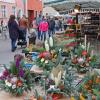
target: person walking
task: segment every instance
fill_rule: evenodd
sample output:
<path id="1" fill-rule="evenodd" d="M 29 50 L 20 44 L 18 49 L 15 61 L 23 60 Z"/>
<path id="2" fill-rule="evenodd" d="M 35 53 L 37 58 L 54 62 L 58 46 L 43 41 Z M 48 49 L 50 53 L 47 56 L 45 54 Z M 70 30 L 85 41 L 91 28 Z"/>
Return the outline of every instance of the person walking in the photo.
<path id="1" fill-rule="evenodd" d="M 26 37 L 28 25 L 28 20 L 27 20 L 25 15 L 23 15 L 23 16 L 19 21 L 20 33 L 21 31 L 23 35 L 24 33 L 24 41 L 26 41 Z"/>
<path id="2" fill-rule="evenodd" d="M 43 20 L 40 22 L 39 29 L 41 33 L 41 41 L 44 39 L 45 42 L 47 31 L 48 33 L 48 23 L 45 16 L 44 18 L 43 16 Z"/>
<path id="3" fill-rule="evenodd" d="M 41 33 L 39 29 L 40 24 L 42 20 L 42 15 L 40 13 L 39 15 L 36 19 L 37 28 L 38 34 L 38 38 L 40 41 Z"/>
<path id="4" fill-rule="evenodd" d="M 52 19 L 49 19 L 48 23 L 49 27 L 49 32 L 48 30 L 49 37 L 53 35 L 54 33 L 55 35 L 55 22 L 54 18 L 50 18 Z"/>
<path id="5" fill-rule="evenodd" d="M 19 27 L 16 21 L 15 20 L 15 16 L 13 15 L 11 15 L 9 20 L 8 23 L 9 34 L 11 41 L 11 49 L 13 53 L 16 49 L 16 42 L 18 38 L 19 31 Z"/>

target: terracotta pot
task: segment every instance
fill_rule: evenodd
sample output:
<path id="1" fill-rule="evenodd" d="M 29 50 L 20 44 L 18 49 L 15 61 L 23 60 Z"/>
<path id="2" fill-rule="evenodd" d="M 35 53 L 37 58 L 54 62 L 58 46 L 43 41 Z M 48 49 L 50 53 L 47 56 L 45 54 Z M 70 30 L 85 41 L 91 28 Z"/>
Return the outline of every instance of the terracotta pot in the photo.
<path id="1" fill-rule="evenodd" d="M 55 93 L 52 95 L 53 100 L 54 98 L 58 100 L 59 99 L 63 98 L 63 94 Z"/>

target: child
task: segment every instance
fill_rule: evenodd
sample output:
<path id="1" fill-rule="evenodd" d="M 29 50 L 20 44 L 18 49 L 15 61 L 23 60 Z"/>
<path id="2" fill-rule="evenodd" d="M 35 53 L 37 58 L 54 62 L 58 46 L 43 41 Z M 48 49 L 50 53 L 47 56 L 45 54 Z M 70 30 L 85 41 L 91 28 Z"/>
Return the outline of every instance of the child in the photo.
<path id="1" fill-rule="evenodd" d="M 31 44 L 35 45 L 36 41 L 36 31 L 35 28 L 34 30 L 32 26 L 29 30 L 29 35 L 30 33 L 29 38 L 29 44 Z"/>

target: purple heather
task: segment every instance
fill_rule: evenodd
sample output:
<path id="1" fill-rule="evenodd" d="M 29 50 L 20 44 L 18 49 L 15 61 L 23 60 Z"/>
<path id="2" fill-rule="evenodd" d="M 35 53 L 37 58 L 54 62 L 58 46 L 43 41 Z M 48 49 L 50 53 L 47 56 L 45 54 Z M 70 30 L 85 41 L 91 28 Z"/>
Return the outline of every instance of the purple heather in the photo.
<path id="1" fill-rule="evenodd" d="M 21 68 L 19 71 L 20 78 L 21 77 L 25 76 L 24 75 L 24 70 Z"/>

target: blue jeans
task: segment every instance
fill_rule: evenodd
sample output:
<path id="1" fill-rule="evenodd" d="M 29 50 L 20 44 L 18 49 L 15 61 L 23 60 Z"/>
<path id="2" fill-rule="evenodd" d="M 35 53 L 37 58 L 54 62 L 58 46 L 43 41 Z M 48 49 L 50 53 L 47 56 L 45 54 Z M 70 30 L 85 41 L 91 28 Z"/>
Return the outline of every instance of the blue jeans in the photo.
<path id="1" fill-rule="evenodd" d="M 16 39 L 11 39 L 11 49 L 14 50 L 16 49 Z"/>
<path id="2" fill-rule="evenodd" d="M 45 39 L 44 40 L 45 42 L 46 39 L 46 35 L 47 31 L 43 32 L 41 30 L 41 40 Z"/>
<path id="3" fill-rule="evenodd" d="M 40 40 L 41 33 L 38 29 L 38 39 Z"/>
<path id="4" fill-rule="evenodd" d="M 40 32 L 39 28 L 37 28 L 38 36 L 39 41 L 41 36 L 41 30 Z"/>
<path id="5" fill-rule="evenodd" d="M 48 33 L 49 37 L 54 35 L 55 33 L 55 29 L 51 29 L 53 30 L 49 30 Z"/>

